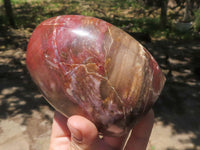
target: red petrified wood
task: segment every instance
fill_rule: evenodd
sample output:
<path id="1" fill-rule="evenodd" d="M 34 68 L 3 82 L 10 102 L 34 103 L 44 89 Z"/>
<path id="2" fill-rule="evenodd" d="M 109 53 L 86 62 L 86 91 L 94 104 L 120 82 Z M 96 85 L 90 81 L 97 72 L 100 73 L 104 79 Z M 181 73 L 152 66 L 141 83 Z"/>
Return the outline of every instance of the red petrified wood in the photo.
<path id="1" fill-rule="evenodd" d="M 120 29 L 102 20 L 96 18 L 81 16 L 72 15 L 68 16 L 60 16 L 48 19 L 40 24 L 33 33 L 30 39 L 27 51 L 27 66 L 32 78 L 41 91 L 48 102 L 56 109 L 63 114 L 68 117 L 75 114 L 81 115 L 86 117 L 95 123 L 100 132 L 109 135 L 119 136 L 125 133 L 134 126 L 139 117 L 150 109 L 158 97 L 165 83 L 165 78 L 154 58 L 150 54 L 142 45 L 129 35 Z"/>

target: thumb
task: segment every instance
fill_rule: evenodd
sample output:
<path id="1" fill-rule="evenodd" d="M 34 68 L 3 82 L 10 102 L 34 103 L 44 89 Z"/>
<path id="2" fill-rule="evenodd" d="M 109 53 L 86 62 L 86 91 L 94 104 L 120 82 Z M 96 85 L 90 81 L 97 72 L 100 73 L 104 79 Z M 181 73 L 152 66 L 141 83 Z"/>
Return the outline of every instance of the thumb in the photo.
<path id="1" fill-rule="evenodd" d="M 94 143 L 98 135 L 98 132 L 96 127 L 92 122 L 85 118 L 80 116 L 75 116 L 77 115 L 70 117 L 68 120 L 67 125 L 70 131 L 71 135 L 71 139 L 70 146 L 69 150 L 87 150 L 91 149 L 92 142 L 93 143 Z"/>

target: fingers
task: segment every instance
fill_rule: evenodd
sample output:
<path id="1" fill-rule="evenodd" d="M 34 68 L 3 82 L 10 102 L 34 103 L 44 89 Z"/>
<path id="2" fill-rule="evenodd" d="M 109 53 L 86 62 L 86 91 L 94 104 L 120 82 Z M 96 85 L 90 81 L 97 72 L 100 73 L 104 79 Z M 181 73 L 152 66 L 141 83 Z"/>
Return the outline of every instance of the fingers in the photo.
<path id="1" fill-rule="evenodd" d="M 85 118 L 80 116 L 76 116 L 76 115 L 69 118 L 68 121 L 67 125 L 71 133 L 71 139 L 70 146 L 70 150 L 87 150 L 91 149 L 91 145 L 93 144 L 96 139 L 98 135 L 98 133 L 97 129 L 93 123 Z"/>
<path id="2" fill-rule="evenodd" d="M 133 130 L 132 134 L 130 138 L 126 147 L 126 150 L 146 150 L 146 149 L 149 139 L 153 125 L 154 121 L 154 114 L 153 110 L 150 110 L 138 123 Z"/>
<path id="3" fill-rule="evenodd" d="M 66 124 L 67 126 L 67 118 L 62 115 L 58 112 L 55 112 L 52 128 L 51 138 L 50 143 L 49 150 L 67 150 L 68 145 L 70 141 L 70 132 L 67 127 Z"/>
<path id="4" fill-rule="evenodd" d="M 55 112 L 52 128 L 51 139 L 49 150 L 89 150 L 92 144 L 95 140 L 97 138 L 98 132 L 94 124 L 85 118 L 80 116 L 73 116 L 68 119 L 64 116 L 58 112 Z"/>
<path id="5" fill-rule="evenodd" d="M 67 127 L 66 124 L 67 126 L 67 118 L 58 112 L 56 111 L 54 115 L 54 117 L 52 129 L 54 132 L 52 132 L 52 136 L 57 137 L 63 137 L 70 136 L 70 132 Z"/>
<path id="6" fill-rule="evenodd" d="M 104 150 L 111 149 L 120 149 L 120 147 L 122 147 L 125 137 L 113 138 L 115 137 L 107 137 L 105 136 L 103 140 L 97 140 L 98 134 L 97 128 L 95 126 L 92 122 L 83 117 L 79 116 L 73 116 L 68 119 L 62 115 L 60 113 L 56 112 L 54 118 L 52 129 L 52 132 L 50 146 L 49 150 L 90 150 L 105 147 L 103 148 Z M 138 123 L 135 127 L 126 147 L 126 150 L 134 150 L 132 149 L 141 150 L 145 150 L 150 136 L 153 125 L 154 119 L 154 114 L 152 110 L 150 110 Z"/>

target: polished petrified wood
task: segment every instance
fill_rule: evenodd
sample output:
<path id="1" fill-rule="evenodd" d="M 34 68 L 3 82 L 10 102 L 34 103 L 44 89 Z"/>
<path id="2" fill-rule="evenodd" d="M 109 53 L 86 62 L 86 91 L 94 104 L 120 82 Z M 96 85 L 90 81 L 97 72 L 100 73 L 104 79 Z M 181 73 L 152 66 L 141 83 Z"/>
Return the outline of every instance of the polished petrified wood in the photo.
<path id="1" fill-rule="evenodd" d="M 165 78 L 154 58 L 150 54 L 143 46 L 132 37 L 120 29 L 102 20 L 93 17 L 77 16 L 69 15 L 71 16 L 60 16 L 48 19 L 40 24 L 34 31 L 30 39 L 27 51 L 27 66 L 32 78 L 41 91 L 48 102 L 56 109 L 63 114 L 68 117 L 75 114 L 81 115 L 86 117 L 95 123 L 100 132 L 105 134 L 119 136 L 130 130 L 134 125 L 138 119 L 150 109 L 158 97 L 164 85 Z"/>

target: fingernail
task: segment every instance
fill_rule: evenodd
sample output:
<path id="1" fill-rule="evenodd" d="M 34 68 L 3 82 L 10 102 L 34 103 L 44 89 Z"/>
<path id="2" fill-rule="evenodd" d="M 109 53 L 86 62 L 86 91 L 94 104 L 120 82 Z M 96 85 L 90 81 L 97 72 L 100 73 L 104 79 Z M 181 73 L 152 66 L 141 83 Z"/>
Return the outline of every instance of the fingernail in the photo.
<path id="1" fill-rule="evenodd" d="M 71 136 L 72 140 L 73 140 L 78 143 L 81 143 L 83 139 L 81 132 L 77 129 L 73 127 L 69 124 L 68 126 L 71 133 Z"/>

